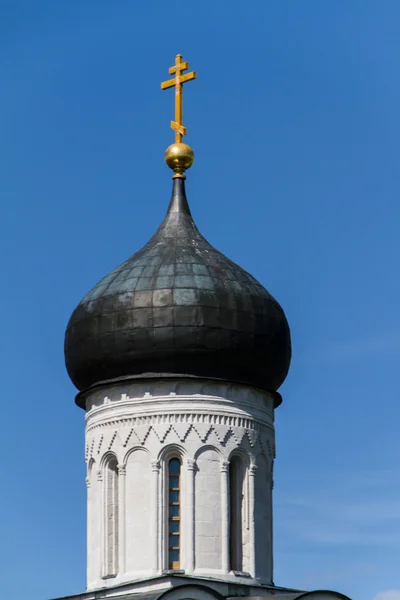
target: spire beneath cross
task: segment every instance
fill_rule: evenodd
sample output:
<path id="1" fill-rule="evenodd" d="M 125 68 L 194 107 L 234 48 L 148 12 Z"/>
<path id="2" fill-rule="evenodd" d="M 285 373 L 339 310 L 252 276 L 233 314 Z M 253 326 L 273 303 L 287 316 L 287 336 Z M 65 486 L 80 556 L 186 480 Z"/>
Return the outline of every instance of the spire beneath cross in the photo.
<path id="1" fill-rule="evenodd" d="M 184 135 L 187 135 L 187 130 L 183 123 L 183 84 L 191 80 L 196 78 L 196 72 L 192 72 L 183 74 L 183 71 L 189 70 L 189 63 L 183 61 L 182 57 L 179 53 L 176 57 L 175 65 L 169 68 L 169 75 L 176 75 L 171 79 L 161 83 L 161 89 L 166 89 L 171 87 L 175 87 L 175 121 L 171 121 L 171 127 L 175 132 L 175 143 L 182 143 L 182 139 Z"/>

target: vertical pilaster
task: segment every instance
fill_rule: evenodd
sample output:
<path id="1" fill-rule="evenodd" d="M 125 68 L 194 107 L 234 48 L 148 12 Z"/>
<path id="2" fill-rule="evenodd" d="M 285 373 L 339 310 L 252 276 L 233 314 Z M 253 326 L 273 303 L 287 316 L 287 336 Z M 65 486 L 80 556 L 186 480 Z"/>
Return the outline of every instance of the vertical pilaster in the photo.
<path id="1" fill-rule="evenodd" d="M 105 524 L 105 494 L 103 472 L 100 468 L 97 472 L 97 499 L 96 497 L 98 515 L 100 515 L 100 522 L 98 527 L 98 531 L 100 546 L 100 562 L 99 566 L 100 568 L 98 573 L 96 573 L 96 578 L 98 577 L 100 579 L 105 575 L 106 567 L 106 555 Z"/>
<path id="2" fill-rule="evenodd" d="M 250 549 L 250 561 L 249 568 L 251 576 L 254 577 L 256 576 L 255 549 L 255 484 L 256 468 L 257 468 L 255 464 L 251 464 L 249 468 L 249 527 Z"/>
<path id="3" fill-rule="evenodd" d="M 186 535 L 185 564 L 185 571 L 190 574 L 194 571 L 195 563 L 194 532 L 195 534 L 195 517 L 194 510 L 195 506 L 194 501 L 196 461 L 192 459 L 187 459 L 186 462 L 187 475 L 186 480 L 187 485 L 186 490 L 186 515 L 184 515 L 184 523 L 187 532 Z"/>
<path id="4" fill-rule="evenodd" d="M 92 573 L 91 575 L 92 567 L 91 557 L 92 549 L 92 509 L 93 511 L 92 502 L 92 491 L 90 478 L 89 474 L 86 478 L 87 492 L 87 582 L 90 582 L 92 578 Z"/>
<path id="5" fill-rule="evenodd" d="M 159 528 L 159 504 L 160 500 L 159 485 L 159 475 L 161 466 L 159 460 L 151 460 L 152 478 L 152 489 L 151 496 L 152 504 L 151 508 L 152 520 L 152 529 L 151 533 L 153 542 L 152 561 L 152 569 L 154 573 L 158 573 L 159 569 L 160 531 Z"/>
<path id="6" fill-rule="evenodd" d="M 273 495 L 274 481 L 273 472 L 274 462 L 273 459 L 271 463 L 270 478 L 270 524 L 271 531 L 270 538 L 270 563 L 269 565 L 270 569 L 271 585 L 275 585 L 273 583 L 274 576 L 273 575 L 274 570 L 273 549 L 273 532 L 274 534 L 273 527 Z"/>
<path id="7" fill-rule="evenodd" d="M 230 571 L 229 548 L 230 541 L 229 520 L 230 509 L 229 494 L 229 462 L 224 460 L 221 464 L 221 523 L 222 527 L 221 538 L 222 542 L 221 563 L 221 568 L 224 573 L 228 573 Z"/>
<path id="8" fill-rule="evenodd" d="M 122 464 L 118 466 L 118 525 L 119 529 L 118 534 L 119 543 L 118 548 L 118 557 L 119 575 L 125 574 L 126 546 L 126 542 L 125 538 L 126 532 L 126 466 Z"/>

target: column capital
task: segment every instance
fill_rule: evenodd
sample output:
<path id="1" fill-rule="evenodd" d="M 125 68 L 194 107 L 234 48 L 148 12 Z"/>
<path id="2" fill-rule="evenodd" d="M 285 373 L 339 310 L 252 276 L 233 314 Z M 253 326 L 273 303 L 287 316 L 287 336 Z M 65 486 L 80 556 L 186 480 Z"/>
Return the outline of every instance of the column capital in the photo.
<path id="1" fill-rule="evenodd" d="M 103 479 L 103 474 L 102 470 L 97 470 L 97 479 L 98 481 L 102 481 Z"/>
<path id="2" fill-rule="evenodd" d="M 152 472 L 159 473 L 161 466 L 161 464 L 159 460 L 151 460 L 151 464 Z"/>
<path id="3" fill-rule="evenodd" d="M 126 465 L 122 464 L 118 464 L 118 475 L 121 476 L 125 476 L 126 474 Z"/>
<path id="4" fill-rule="evenodd" d="M 255 476 L 257 468 L 257 465 L 253 464 L 251 464 L 249 468 L 249 475 L 253 477 Z"/>
<path id="5" fill-rule="evenodd" d="M 90 478 L 88 475 L 85 479 L 86 484 L 87 488 L 90 488 L 91 486 Z"/>
<path id="6" fill-rule="evenodd" d="M 229 461 L 222 461 L 220 464 L 220 468 L 222 473 L 227 473 L 229 468 Z"/>
<path id="7" fill-rule="evenodd" d="M 186 466 L 188 471 L 195 471 L 196 469 L 196 460 L 188 458 L 185 462 L 186 462 Z"/>

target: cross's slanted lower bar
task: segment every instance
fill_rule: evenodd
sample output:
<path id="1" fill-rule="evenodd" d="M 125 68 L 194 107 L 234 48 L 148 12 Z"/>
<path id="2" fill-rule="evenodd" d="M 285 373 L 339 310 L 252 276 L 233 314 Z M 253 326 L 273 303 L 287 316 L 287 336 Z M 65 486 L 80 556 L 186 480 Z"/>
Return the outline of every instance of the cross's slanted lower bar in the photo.
<path id="1" fill-rule="evenodd" d="M 175 132 L 175 142 L 180 144 L 184 135 L 187 135 L 187 130 L 183 125 L 183 84 L 191 80 L 196 78 L 196 72 L 192 72 L 185 74 L 182 72 L 189 69 L 189 62 L 182 62 L 182 56 L 178 54 L 176 57 L 175 65 L 169 68 L 169 73 L 176 76 L 171 79 L 161 83 L 161 89 L 166 89 L 171 87 L 175 87 L 175 121 L 171 121 L 171 127 Z"/>

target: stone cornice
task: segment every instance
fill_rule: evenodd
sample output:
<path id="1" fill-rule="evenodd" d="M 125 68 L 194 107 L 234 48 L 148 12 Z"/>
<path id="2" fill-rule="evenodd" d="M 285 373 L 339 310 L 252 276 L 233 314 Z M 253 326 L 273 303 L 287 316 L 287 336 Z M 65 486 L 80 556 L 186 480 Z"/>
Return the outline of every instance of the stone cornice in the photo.
<path id="1" fill-rule="evenodd" d="M 180 381 L 169 380 L 161 383 L 152 382 L 132 384 L 121 384 L 106 390 L 94 390 L 87 400 L 88 411 L 86 415 L 87 426 L 99 421 L 108 420 L 114 412 L 114 418 L 131 413 L 137 416 L 137 412 L 144 414 L 149 412 L 162 416 L 173 408 L 175 412 L 192 410 L 200 413 L 205 405 L 215 413 L 219 412 L 237 414 L 242 413 L 244 417 L 250 416 L 266 424 L 273 424 L 273 397 L 269 394 L 246 386 L 218 383 L 208 383 L 201 380 L 195 380 L 184 383 Z"/>

